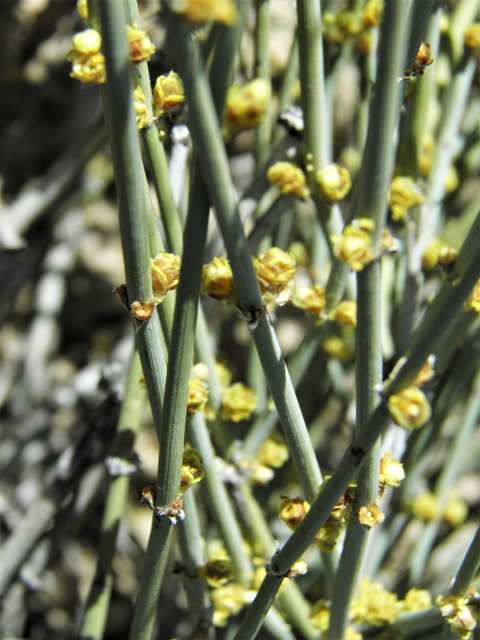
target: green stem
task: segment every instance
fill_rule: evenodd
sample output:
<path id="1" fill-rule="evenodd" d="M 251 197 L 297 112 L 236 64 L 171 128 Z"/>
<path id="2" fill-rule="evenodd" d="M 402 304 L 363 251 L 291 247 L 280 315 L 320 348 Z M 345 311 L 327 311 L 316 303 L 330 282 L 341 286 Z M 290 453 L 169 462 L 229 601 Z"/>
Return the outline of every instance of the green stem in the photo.
<path id="1" fill-rule="evenodd" d="M 270 4 L 269 0 L 255 0 L 256 17 L 254 37 L 255 41 L 255 78 L 259 78 L 264 80 L 270 84 L 271 80 L 270 63 Z M 263 164 L 268 158 L 270 148 L 271 128 L 271 101 L 269 98 L 266 114 L 263 122 L 255 128 L 255 133 L 254 154 L 256 166 L 258 167 Z"/>
<path id="2" fill-rule="evenodd" d="M 90 640 L 101 640 L 104 634 L 114 577 L 112 564 L 116 548 L 116 543 L 120 521 L 125 508 L 130 480 L 128 475 L 115 475 L 111 480 L 107 495 L 98 548 L 98 559 L 95 577 L 87 600 L 85 613 L 81 629 L 81 637 Z M 128 464 L 135 438 L 141 423 L 145 401 L 145 389 L 140 383 L 142 372 L 138 351 L 133 353 L 130 369 L 115 438 L 112 446 L 111 457 L 118 458 Z"/>

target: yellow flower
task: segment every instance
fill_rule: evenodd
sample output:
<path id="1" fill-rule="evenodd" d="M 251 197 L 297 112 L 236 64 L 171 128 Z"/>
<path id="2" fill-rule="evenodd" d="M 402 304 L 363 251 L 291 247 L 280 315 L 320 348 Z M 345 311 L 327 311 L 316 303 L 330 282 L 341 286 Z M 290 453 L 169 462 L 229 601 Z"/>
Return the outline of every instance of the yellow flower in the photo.
<path id="1" fill-rule="evenodd" d="M 222 407 L 221 414 L 222 418 L 231 420 L 235 422 L 249 419 L 257 407 L 258 403 L 257 393 L 241 383 L 236 383 L 222 390 Z"/>
<path id="2" fill-rule="evenodd" d="M 270 183 L 281 191 L 282 194 L 290 194 L 298 196 L 302 198 L 306 198 L 311 194 L 306 183 L 306 178 L 304 173 L 299 167 L 292 163 L 288 162 L 276 162 L 267 170 L 267 177 Z"/>
<path id="3" fill-rule="evenodd" d="M 271 89 L 270 84 L 267 80 L 257 78 L 251 82 L 242 86 L 238 85 L 233 85 L 228 92 L 225 113 L 225 121 L 226 135 L 234 134 L 240 131 L 251 129 L 264 121 L 269 106 Z"/>
<path id="4" fill-rule="evenodd" d="M 405 473 L 403 469 L 403 464 L 399 462 L 394 458 L 390 456 L 389 452 L 386 451 L 380 462 L 380 477 L 379 475 L 380 486 L 398 487 L 405 477 Z"/>
<path id="5" fill-rule="evenodd" d="M 471 633 L 476 627 L 476 620 L 473 611 L 474 607 L 469 605 L 470 600 L 479 596 L 473 587 L 470 587 L 463 598 L 451 595 L 443 596 L 439 595 L 436 599 L 436 604 L 439 605 L 442 615 L 450 625 L 452 632 L 457 634 L 461 638 L 467 640 L 471 637 Z"/>
<path id="6" fill-rule="evenodd" d="M 451 527 L 457 527 L 465 521 L 468 515 L 468 506 L 462 499 L 455 497 L 450 498 L 445 506 L 442 516 L 442 520 Z"/>
<path id="7" fill-rule="evenodd" d="M 445 246 L 440 249 L 438 257 L 438 261 L 447 272 L 451 267 L 455 261 L 457 257 L 457 252 L 455 249 Z"/>
<path id="8" fill-rule="evenodd" d="M 466 30 L 464 36 L 464 44 L 466 48 L 469 48 L 475 51 L 478 56 L 480 49 L 480 23 L 472 23 Z"/>
<path id="9" fill-rule="evenodd" d="M 182 15 L 185 19 L 194 24 L 200 24 L 204 22 L 220 22 L 229 26 L 235 25 L 238 17 L 234 2 L 231 0 L 174 0 L 172 4 L 173 11 Z"/>
<path id="10" fill-rule="evenodd" d="M 249 465 L 251 469 L 250 481 L 254 484 L 267 484 L 273 479 L 274 475 L 274 471 L 270 468 L 264 465 L 254 462 Z"/>
<path id="11" fill-rule="evenodd" d="M 396 176 L 391 183 L 387 194 L 387 198 L 392 214 L 393 220 L 399 220 L 405 217 L 408 209 L 419 203 L 423 202 L 423 198 L 414 182 L 409 177 Z"/>
<path id="12" fill-rule="evenodd" d="M 135 64 L 144 61 L 149 61 L 151 57 L 155 52 L 155 46 L 154 46 L 144 30 L 138 28 L 138 24 L 132 24 L 132 26 L 126 26 L 127 34 L 127 38 L 130 46 L 131 54 L 131 61 Z"/>
<path id="13" fill-rule="evenodd" d="M 378 26 L 382 16 L 384 8 L 384 0 L 369 0 L 366 4 L 363 10 L 362 15 L 362 25 L 366 28 L 376 26 Z"/>
<path id="14" fill-rule="evenodd" d="M 80 16 L 88 23 L 88 9 L 87 0 L 77 0 L 77 10 Z"/>
<path id="15" fill-rule="evenodd" d="M 177 73 L 170 71 L 169 76 L 159 76 L 156 81 L 153 96 L 153 106 L 154 114 L 159 117 L 163 115 L 167 111 L 175 107 L 186 99 L 185 98 L 182 83 Z"/>
<path id="16" fill-rule="evenodd" d="M 474 310 L 480 314 L 480 278 L 476 283 L 472 292 L 466 302 L 466 307 Z"/>
<path id="17" fill-rule="evenodd" d="M 332 319 L 342 324 L 355 327 L 356 325 L 357 305 L 355 301 L 343 301 L 333 310 L 329 316 Z"/>
<path id="18" fill-rule="evenodd" d="M 294 297 L 295 289 L 295 283 L 293 277 L 296 270 L 296 263 L 293 254 L 285 252 L 278 248 L 274 247 L 261 255 L 253 262 L 263 301 L 267 304 L 273 302 L 282 305 L 290 301 Z"/>
<path id="19" fill-rule="evenodd" d="M 315 545 L 322 551 L 328 553 L 333 551 L 340 533 L 341 526 L 346 523 L 337 521 L 330 517 L 325 524 L 315 536 Z"/>
<path id="20" fill-rule="evenodd" d="M 285 463 L 289 456 L 289 451 L 283 438 L 278 434 L 267 439 L 262 445 L 257 453 L 255 460 L 260 464 L 276 468 L 280 468 Z"/>
<path id="21" fill-rule="evenodd" d="M 303 310 L 318 316 L 320 316 L 325 306 L 325 301 L 324 288 L 318 285 L 314 285 L 313 287 L 307 286 L 302 287 L 296 291 L 295 295 L 292 301 L 293 305 Z"/>
<path id="22" fill-rule="evenodd" d="M 205 386 L 204 382 L 197 378 L 195 378 L 189 381 L 187 408 L 189 414 L 193 414 L 203 409 L 208 399 L 208 390 Z"/>
<path id="23" fill-rule="evenodd" d="M 106 81 L 105 62 L 104 55 L 100 52 L 101 44 L 101 37 L 99 33 L 93 29 L 88 29 L 75 35 L 72 40 L 73 49 L 68 53 L 68 59 L 72 64 L 72 68 L 71 77 L 78 79 L 83 83 L 103 83 Z"/>
<path id="24" fill-rule="evenodd" d="M 217 361 L 216 366 L 216 370 L 222 386 L 227 386 L 230 384 L 232 377 L 232 372 L 223 364 Z"/>
<path id="25" fill-rule="evenodd" d="M 291 530 L 295 530 L 303 519 L 310 508 L 310 504 L 299 497 L 292 499 L 281 495 L 282 501 L 279 507 L 279 516 Z"/>
<path id="26" fill-rule="evenodd" d="M 229 617 L 237 614 L 242 608 L 247 601 L 247 591 L 238 584 L 233 583 L 223 587 L 221 587 L 213 590 L 210 595 L 214 607 L 213 620 L 213 625 L 221 627 L 226 626 Z"/>
<path id="27" fill-rule="evenodd" d="M 220 550 L 219 552 L 212 556 L 204 566 L 200 568 L 199 576 L 209 585 L 214 588 L 217 588 L 224 585 L 233 578 L 233 564 L 231 559 L 227 554 L 225 550 Z"/>
<path id="28" fill-rule="evenodd" d="M 445 243 L 441 240 L 437 238 L 432 238 L 422 258 L 422 267 L 427 270 L 431 270 L 437 265 L 441 249 L 445 246 Z"/>
<path id="29" fill-rule="evenodd" d="M 431 407 L 426 397 L 420 390 L 415 387 L 408 387 L 397 394 L 391 396 L 388 400 L 387 405 L 393 419 L 397 424 L 407 429 L 417 429 L 425 425 L 429 420 L 431 416 Z"/>
<path id="30" fill-rule="evenodd" d="M 133 93 L 134 103 L 134 108 L 136 116 L 137 127 L 140 129 L 148 125 L 149 121 L 147 102 L 142 90 L 139 86 Z"/>
<path id="31" fill-rule="evenodd" d="M 131 304 L 131 314 L 134 318 L 136 322 L 141 323 L 147 320 L 152 316 L 155 306 L 155 300 L 148 300 L 144 303 L 136 301 Z"/>
<path id="32" fill-rule="evenodd" d="M 351 268 L 357 271 L 362 270 L 364 266 L 374 259 L 374 255 L 371 249 L 371 231 L 365 228 L 364 219 L 354 221 L 345 227 L 341 235 L 332 235 L 331 238 L 333 245 L 333 251 L 335 256 L 342 261 L 348 263 Z"/>
<path id="33" fill-rule="evenodd" d="M 183 495 L 189 487 L 198 482 L 204 477 L 204 472 L 202 464 L 202 459 L 197 449 L 193 448 L 184 450 L 183 457 L 180 484 L 180 494 Z"/>
<path id="34" fill-rule="evenodd" d="M 397 604 L 397 596 L 384 589 L 380 583 L 371 583 L 370 578 L 364 578 L 360 586 L 358 596 L 354 599 L 350 610 L 350 614 L 355 622 L 366 622 L 370 624 L 379 626 L 392 623 L 397 617 L 396 602 Z"/>
<path id="35" fill-rule="evenodd" d="M 426 609 L 432 606 L 432 597 L 428 590 L 420 590 L 416 588 L 412 588 L 406 593 L 405 600 L 397 601 L 397 609 L 398 613 L 411 612 Z"/>
<path id="36" fill-rule="evenodd" d="M 352 349 L 346 343 L 343 339 L 336 335 L 332 335 L 327 338 L 322 344 L 322 348 L 333 357 L 334 357 L 342 361 L 347 360 L 351 357 L 352 353 Z"/>
<path id="37" fill-rule="evenodd" d="M 316 629 L 320 631 L 324 631 L 328 630 L 330 619 L 330 609 L 329 602 L 323 599 L 321 599 L 314 604 L 311 611 L 309 618 L 312 625 Z"/>
<path id="38" fill-rule="evenodd" d="M 218 300 L 222 300 L 234 304 L 238 301 L 233 280 L 233 275 L 229 263 L 227 259 L 214 257 L 213 261 L 203 266 L 202 271 L 202 293 Z"/>
<path id="39" fill-rule="evenodd" d="M 178 284 L 181 262 L 180 258 L 174 254 L 170 254 L 162 251 L 155 258 L 150 260 L 151 264 L 152 283 L 154 299 L 156 304 L 162 302 L 167 292 L 175 289 Z"/>
<path id="40" fill-rule="evenodd" d="M 377 504 L 372 504 L 369 506 L 364 506 L 359 509 L 358 516 L 360 523 L 368 528 L 372 528 L 377 525 L 382 523 L 386 517 L 380 510 Z"/>
<path id="41" fill-rule="evenodd" d="M 317 172 L 317 181 L 319 185 L 321 199 L 330 202 L 338 201 L 344 198 L 351 188 L 351 180 L 349 172 L 347 169 L 336 164 L 332 164 L 325 167 L 321 170 Z"/>
<path id="42" fill-rule="evenodd" d="M 417 496 L 413 499 L 412 510 L 414 516 L 426 522 L 429 522 L 435 519 L 439 511 L 439 507 L 436 497 L 429 491 L 425 491 Z"/>

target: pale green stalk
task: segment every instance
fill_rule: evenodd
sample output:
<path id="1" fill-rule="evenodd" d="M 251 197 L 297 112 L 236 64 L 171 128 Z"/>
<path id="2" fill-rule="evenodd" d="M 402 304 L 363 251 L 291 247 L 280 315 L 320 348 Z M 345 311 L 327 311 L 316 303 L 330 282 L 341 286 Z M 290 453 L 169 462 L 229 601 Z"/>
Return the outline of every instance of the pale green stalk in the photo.
<path id="1" fill-rule="evenodd" d="M 116 549 L 116 544 L 120 520 L 124 512 L 131 477 L 127 474 L 114 476 L 110 479 L 98 546 L 98 561 L 95 575 L 86 604 L 85 613 L 81 627 L 81 637 L 86 640 L 102 640 L 107 618 L 114 578 L 112 564 Z M 132 358 L 116 434 L 109 457 L 119 459 L 125 464 L 129 464 L 133 445 L 141 423 L 146 396 L 144 387 L 140 384 L 142 370 L 138 352 L 134 351 Z"/>

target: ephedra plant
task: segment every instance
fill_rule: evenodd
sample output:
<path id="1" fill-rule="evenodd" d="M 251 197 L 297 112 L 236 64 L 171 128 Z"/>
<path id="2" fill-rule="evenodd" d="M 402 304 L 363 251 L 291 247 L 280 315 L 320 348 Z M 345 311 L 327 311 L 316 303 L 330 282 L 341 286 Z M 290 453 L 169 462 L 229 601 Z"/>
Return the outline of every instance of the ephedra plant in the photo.
<path id="1" fill-rule="evenodd" d="M 479 144 L 479 4 L 473 0 L 443 5 L 429 0 L 334 2 L 298 0 L 294 9 L 285 0 L 174 0 L 137 6 L 136 0 L 80 0 L 77 6 L 88 27 L 73 38 L 71 75 L 85 84 L 99 84 L 114 173 L 126 283 L 117 283 L 118 303 L 130 317 L 135 344 L 116 432 L 106 459 L 109 477 L 98 541 L 96 573 L 77 625 L 78 638 L 109 638 L 107 618 L 115 599 L 117 543 L 126 510 L 131 462 L 146 392 L 159 445 L 157 477 L 136 496 L 152 514 L 132 612 L 121 637 L 133 640 L 179 638 L 438 639 L 473 637 L 480 605 L 475 579 L 480 562 L 477 498 L 466 496 L 467 479 L 478 483 L 480 253 Z M 55 512 L 51 488 L 44 499 L 50 510 L 37 526 L 33 507 L 6 540 L 5 592 Z M 286 9 L 290 51 L 279 67 L 273 63 L 279 6 Z M 156 79 L 150 72 L 160 55 L 171 67 Z M 179 592 L 176 604 L 165 593 Z"/>

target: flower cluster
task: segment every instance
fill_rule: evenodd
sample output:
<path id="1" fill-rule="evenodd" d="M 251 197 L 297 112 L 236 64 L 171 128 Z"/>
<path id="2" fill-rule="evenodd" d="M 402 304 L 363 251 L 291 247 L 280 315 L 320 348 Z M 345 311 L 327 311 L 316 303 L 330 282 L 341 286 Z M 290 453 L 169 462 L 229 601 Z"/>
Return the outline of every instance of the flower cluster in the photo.
<path id="1" fill-rule="evenodd" d="M 396 394 L 389 397 L 387 405 L 393 420 L 397 424 L 409 430 L 414 429 L 418 429 L 425 425 L 430 419 L 431 415 L 431 407 L 429 402 L 425 395 L 417 388 L 413 386 L 405 389 Z"/>
<path id="2" fill-rule="evenodd" d="M 222 398 L 221 417 L 236 422 L 249 419 L 256 409 L 258 405 L 258 401 L 257 394 L 251 389 L 247 387 L 242 383 L 239 382 L 222 389 Z"/>
<path id="3" fill-rule="evenodd" d="M 364 218 L 355 220 L 344 228 L 342 234 L 330 236 L 333 244 L 333 251 L 335 256 L 342 261 L 348 263 L 350 267 L 356 271 L 362 270 L 364 266 L 374 259 L 374 255 L 371 246 L 372 241 L 371 234 L 374 229 L 374 224 L 373 220 Z"/>
<path id="4" fill-rule="evenodd" d="M 295 291 L 295 283 L 293 277 L 296 270 L 296 262 L 292 253 L 285 252 L 278 248 L 274 247 L 267 250 L 265 254 L 261 254 L 254 262 L 254 266 L 262 297 L 265 304 L 275 302 L 279 305 L 283 305 L 293 299 Z"/>
<path id="5" fill-rule="evenodd" d="M 68 53 L 68 59 L 72 64 L 72 68 L 71 77 L 78 79 L 83 83 L 95 83 L 100 84 L 106 82 L 105 61 L 103 54 L 100 52 L 102 39 L 100 35 L 95 29 L 88 29 L 75 35 L 72 40 L 73 49 Z"/>
<path id="6" fill-rule="evenodd" d="M 233 564 L 231 559 L 228 555 L 225 550 L 220 550 L 219 552 L 211 556 L 205 565 L 200 568 L 200 577 L 211 587 L 216 588 L 223 586 L 232 580 L 233 576 Z"/>
<path id="7" fill-rule="evenodd" d="M 317 172 L 317 181 L 319 185 L 321 199 L 327 202 L 334 202 L 343 199 L 347 194 L 351 188 L 352 184 L 349 171 L 345 168 L 337 164 L 332 164 L 325 167 L 321 170 Z"/>
<path id="8" fill-rule="evenodd" d="M 285 463 L 289 456 L 289 452 L 284 440 L 280 435 L 274 435 L 267 439 L 262 445 L 256 454 L 255 459 L 251 465 L 252 471 L 250 478 L 253 483 L 264 484 L 270 481 L 274 476 L 273 468 L 279 468 Z"/>
<path id="9" fill-rule="evenodd" d="M 147 101 L 141 87 L 137 87 L 133 93 L 134 104 L 134 108 L 136 119 L 137 126 L 140 130 L 149 124 L 150 120 L 148 112 Z"/>
<path id="10" fill-rule="evenodd" d="M 456 634 L 464 640 L 470 639 L 472 635 L 472 631 L 476 628 L 475 607 L 470 603 L 474 597 L 478 597 L 478 593 L 471 586 L 464 597 L 459 597 L 451 595 L 437 597 L 436 602 L 439 605 L 442 615 L 450 625 L 452 632 Z"/>
<path id="11" fill-rule="evenodd" d="M 227 96 L 225 114 L 225 135 L 228 137 L 236 133 L 253 128 L 262 123 L 266 116 L 269 105 L 271 88 L 269 82 L 260 78 L 258 78 L 242 86 L 236 84 L 231 87 Z"/>
<path id="12" fill-rule="evenodd" d="M 181 262 L 179 256 L 162 251 L 153 259 L 151 259 L 151 266 L 152 284 L 154 300 L 156 304 L 162 302 L 168 291 L 174 290 L 178 285 Z"/>
<path id="13" fill-rule="evenodd" d="M 180 484 L 180 494 L 183 495 L 189 487 L 198 482 L 204 477 L 204 472 L 202 464 L 202 459 L 197 449 L 193 448 L 189 448 L 184 451 L 183 455 Z"/>
<path id="14" fill-rule="evenodd" d="M 155 116 L 160 117 L 165 113 L 180 104 L 185 100 L 183 85 L 177 73 L 172 71 L 166 76 L 159 76 L 156 81 L 153 93 L 153 111 Z"/>
<path id="15" fill-rule="evenodd" d="M 270 183 L 281 191 L 282 194 L 291 194 L 303 198 L 307 198 L 310 194 L 305 175 L 301 168 L 294 164 L 289 162 L 282 162 L 280 161 L 273 164 L 267 171 L 267 177 Z"/>
<path id="16" fill-rule="evenodd" d="M 400 220 L 405 218 L 408 209 L 423 202 L 423 198 L 419 190 L 415 184 L 409 177 L 397 176 L 391 182 L 387 195 L 387 200 L 391 210 L 393 220 Z"/>
<path id="17" fill-rule="evenodd" d="M 363 506 L 359 509 L 358 514 L 359 522 L 367 528 L 370 529 L 377 525 L 382 523 L 385 519 L 385 515 L 381 512 L 377 504 L 374 503 L 368 506 Z"/>
<path id="18" fill-rule="evenodd" d="M 189 381 L 188 391 L 187 410 L 189 414 L 193 414 L 203 409 L 208 399 L 208 390 L 203 380 L 196 377 Z"/>
<path id="19" fill-rule="evenodd" d="M 297 290 L 292 301 L 293 305 L 316 316 L 320 317 L 325 306 L 325 302 L 324 288 L 319 285 L 314 285 L 313 287 L 309 286 L 302 287 Z"/>
<path id="20" fill-rule="evenodd" d="M 350 612 L 354 622 L 366 622 L 370 624 L 379 626 L 391 623 L 398 617 L 397 600 L 397 596 L 387 590 L 379 583 L 372 583 L 367 576 L 361 582 L 358 595 L 353 601 Z"/>
<path id="21" fill-rule="evenodd" d="M 155 52 L 155 46 L 154 46 L 144 30 L 138 28 L 138 25 L 134 23 L 130 26 L 126 26 L 127 33 L 127 37 L 131 53 L 131 60 L 135 65 L 143 61 L 149 61 L 151 57 Z"/>
<path id="22" fill-rule="evenodd" d="M 329 318 L 338 322 L 344 325 L 355 327 L 356 325 L 357 306 L 356 301 L 343 301 L 329 314 Z"/>
<path id="23" fill-rule="evenodd" d="M 233 281 L 233 275 L 229 263 L 227 259 L 214 257 L 213 261 L 203 266 L 202 271 L 202 293 L 218 300 L 222 300 L 230 304 L 238 305 L 238 299 Z"/>
<path id="24" fill-rule="evenodd" d="M 222 627 L 227 626 L 228 618 L 237 614 L 250 600 L 249 592 L 243 587 L 235 583 L 232 583 L 225 586 L 213 590 L 210 595 L 214 609 L 212 623 L 218 627 Z"/>

